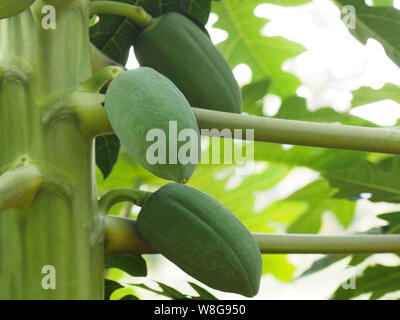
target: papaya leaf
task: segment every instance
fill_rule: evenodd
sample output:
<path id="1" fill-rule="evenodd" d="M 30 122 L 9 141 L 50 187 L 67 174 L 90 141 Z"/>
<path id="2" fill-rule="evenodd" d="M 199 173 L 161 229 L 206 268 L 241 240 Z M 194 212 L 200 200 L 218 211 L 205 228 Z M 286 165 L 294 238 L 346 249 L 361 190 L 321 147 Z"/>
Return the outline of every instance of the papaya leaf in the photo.
<path id="1" fill-rule="evenodd" d="M 300 81 L 293 75 L 283 71 L 281 67 L 283 62 L 298 55 L 304 51 L 304 47 L 301 45 L 281 37 L 266 37 L 261 34 L 261 30 L 268 21 L 267 19 L 259 18 L 255 17 L 254 10 L 258 5 L 267 2 L 262 0 L 231 0 L 227 1 L 214 2 L 212 5 L 212 11 L 217 14 L 219 18 L 214 27 L 225 30 L 229 34 L 227 39 L 217 46 L 233 68 L 242 63 L 247 64 L 252 70 L 253 81 L 258 81 L 267 78 L 271 78 L 271 92 L 279 96 L 284 97 L 295 93 L 296 89 L 300 85 Z"/>
<path id="2" fill-rule="evenodd" d="M 288 262 L 286 255 L 280 254 L 276 254 L 272 255 L 262 255 L 263 267 L 263 274 L 271 274 L 277 279 L 281 281 L 288 281 L 292 280 L 293 274 L 297 268 Z"/>
<path id="3" fill-rule="evenodd" d="M 140 300 L 136 295 L 136 293 L 131 289 L 133 288 L 124 287 L 123 288 L 117 289 L 113 292 L 112 293 L 110 297 L 110 300 Z"/>
<path id="4" fill-rule="evenodd" d="M 308 210 L 308 205 L 306 202 L 298 201 L 293 201 L 279 200 L 274 202 L 261 212 L 250 216 L 246 218 L 246 224 L 248 228 L 254 232 L 273 232 L 274 228 L 270 224 L 286 225 L 285 226 L 291 223 Z"/>
<path id="5" fill-rule="evenodd" d="M 327 255 L 319 259 L 314 261 L 310 267 L 301 274 L 298 278 L 300 278 L 311 275 L 323 270 L 340 261 L 348 257 L 352 257 L 348 264 L 350 266 L 355 266 L 361 263 L 371 256 L 370 254 L 344 255 L 346 254 L 333 254 L 331 255 Z"/>
<path id="6" fill-rule="evenodd" d="M 157 283 L 161 290 L 156 290 L 144 284 L 133 284 L 133 283 L 130 285 L 134 286 L 150 291 L 159 295 L 161 295 L 174 300 L 180 300 L 185 299 L 183 300 L 189 299 L 188 296 L 171 287 L 160 282 L 157 282 Z"/>
<path id="7" fill-rule="evenodd" d="M 341 224 L 345 227 L 349 225 L 353 218 L 355 207 L 355 202 L 342 199 L 332 199 L 331 196 L 335 194 L 335 190 L 329 186 L 328 182 L 322 178 L 309 184 L 293 194 L 286 199 L 288 201 L 305 201 L 308 205 L 308 209 L 294 221 L 290 225 L 287 231 L 290 233 L 317 233 L 321 226 L 321 218 L 323 213 L 328 211 L 333 213 Z"/>
<path id="8" fill-rule="evenodd" d="M 370 194 L 369 200 L 375 202 L 382 202 L 380 201 L 400 203 L 400 181 L 398 178 L 400 170 L 400 161 L 398 157 L 390 157 L 391 161 L 389 167 L 386 161 L 375 164 L 366 160 L 362 161 L 359 165 L 351 168 L 323 173 L 323 175 L 330 183 L 332 187 L 340 189 L 334 196 L 338 198 L 349 198 L 356 197 L 363 193 Z"/>
<path id="9" fill-rule="evenodd" d="M 207 290 L 192 282 L 188 282 L 189 285 L 196 291 L 199 296 L 192 297 L 193 300 L 218 300 L 215 296 L 208 292 Z"/>
<path id="10" fill-rule="evenodd" d="M 384 100 L 389 99 L 394 101 L 400 104 L 400 87 L 397 85 L 389 83 L 386 83 L 382 88 L 377 90 L 369 87 L 362 87 L 352 92 L 353 96 L 351 103 L 351 107 L 353 108 L 364 105 Z"/>
<path id="11" fill-rule="evenodd" d="M 357 165 L 361 161 L 366 158 L 369 153 L 343 150 L 337 150 L 320 148 L 296 146 L 287 149 L 278 144 L 255 142 L 255 160 L 260 161 L 266 161 L 283 164 L 293 167 L 306 167 L 318 171 L 326 171 L 344 169 Z"/>
<path id="12" fill-rule="evenodd" d="M 95 138 L 95 143 L 96 163 L 103 175 L 103 178 L 106 179 L 110 174 L 116 162 L 117 162 L 120 148 L 120 143 L 118 138 L 114 135 L 106 135 L 104 136 L 100 136 Z"/>
<path id="13" fill-rule="evenodd" d="M 138 35 L 140 31 L 138 27 L 133 24 L 129 19 L 120 16 L 106 15 L 99 15 L 100 19 L 101 20 L 90 28 L 90 42 L 109 57 L 122 65 L 126 64 L 129 55 L 129 51 L 132 44 L 132 39 Z M 133 4 L 136 1 L 125 0 L 120 1 Z M 108 0 L 113 1 L 115 0 Z"/>
<path id="14" fill-rule="evenodd" d="M 264 115 L 262 111 L 263 106 L 262 99 L 267 93 L 270 86 L 270 79 L 266 78 L 259 81 L 253 82 L 242 87 L 242 91 L 243 107 L 243 111 L 249 114 L 260 116 Z"/>
<path id="15" fill-rule="evenodd" d="M 300 278 L 311 275 L 323 270 L 332 265 L 348 257 L 348 255 L 342 254 L 331 254 L 333 255 L 328 255 L 314 261 L 310 267 L 301 274 L 298 278 Z"/>
<path id="16" fill-rule="evenodd" d="M 226 185 L 235 172 L 233 171 L 224 177 L 217 180 L 215 178 L 216 172 L 211 171 L 208 174 L 210 166 L 204 165 L 199 165 L 203 170 L 196 172 L 189 183 L 189 185 L 201 190 L 203 190 L 215 198 L 229 209 L 246 225 L 248 219 L 254 222 L 253 218 L 259 217 L 259 215 L 252 212 L 253 210 L 256 193 L 256 191 L 260 191 L 267 190 L 275 185 L 285 178 L 290 171 L 288 167 L 277 164 L 269 165 L 263 172 L 256 172 L 243 178 L 240 184 L 235 188 L 227 190 Z M 215 171 L 221 171 L 221 168 L 220 168 Z M 209 183 L 213 180 L 213 184 Z"/>
<path id="17" fill-rule="evenodd" d="M 164 295 L 171 297 L 173 299 L 185 299 L 188 297 L 177 290 L 172 287 L 167 285 L 160 282 L 157 282 L 157 283 L 161 289 Z"/>
<path id="18" fill-rule="evenodd" d="M 400 266 L 390 266 L 377 265 L 366 268 L 362 275 L 355 278 L 356 286 L 357 287 L 351 290 L 347 290 L 340 286 L 335 292 L 332 297 L 332 299 L 341 300 L 345 300 L 354 298 L 362 294 L 371 293 L 370 299 L 378 299 L 385 295 L 385 294 L 400 290 Z"/>
<path id="19" fill-rule="evenodd" d="M 118 300 L 139 300 L 139 298 L 133 295 L 129 294 L 128 294 L 124 296 L 120 299 Z"/>
<path id="20" fill-rule="evenodd" d="M 325 171 L 351 167 L 357 164 L 369 154 L 365 152 L 358 152 L 343 150 L 334 150 L 330 149 L 296 146 L 289 149 L 284 149 L 281 145 L 255 142 L 255 160 L 275 162 L 292 166 L 302 166 L 319 171 Z M 326 122 L 338 122 L 348 125 L 376 126 L 374 124 L 363 119 L 344 113 L 337 112 L 330 108 L 323 108 L 316 111 L 308 111 L 305 99 L 295 96 L 291 96 L 284 100 L 275 118 L 309 121 Z"/>
<path id="21" fill-rule="evenodd" d="M 372 1 L 374 6 L 389 6 L 393 7 L 394 3 L 394 0 L 374 0 Z"/>
<path id="22" fill-rule="evenodd" d="M 392 7 L 371 7 L 365 4 L 364 0 L 332 0 L 340 9 L 348 5 L 353 7 L 355 11 L 356 24 L 354 29 L 349 28 L 349 31 L 361 42 L 365 45 L 369 38 L 373 38 L 382 44 L 388 57 L 400 67 L 400 11 Z M 343 15 L 349 15 L 349 12 L 344 11 Z M 346 23 L 348 19 L 342 19 Z"/>
<path id="23" fill-rule="evenodd" d="M 399 225 L 394 223 L 390 222 L 390 225 L 384 227 L 376 228 L 369 229 L 369 230 L 363 233 L 364 234 L 382 234 L 393 233 L 398 232 L 398 229 Z M 352 255 L 352 258 L 349 263 L 349 266 L 356 266 L 362 263 L 368 258 L 372 256 L 374 254 L 355 254 L 357 255 Z M 397 219 L 392 217 L 397 213 L 390 213 L 388 214 L 383 214 L 378 216 L 378 217 L 382 216 L 386 216 L 386 217 L 382 219 L 387 219 L 387 221 L 392 221 L 392 219 L 397 222 Z"/>
<path id="24" fill-rule="evenodd" d="M 108 279 L 104 279 L 105 283 L 104 289 L 105 287 L 104 299 L 106 300 L 110 300 L 110 298 L 114 291 L 118 290 L 119 289 L 124 288 L 122 285 L 117 282 Z"/>
<path id="25" fill-rule="evenodd" d="M 136 26 L 128 19 L 123 17 L 110 15 L 100 15 L 100 21 L 90 28 L 90 39 L 93 44 L 111 58 L 123 65 L 125 65 L 129 54 L 129 50 L 136 36 L 140 33 L 140 29 Z M 174 11 L 191 16 L 205 26 L 207 22 L 211 6 L 211 0 L 107 0 L 110 1 L 119 1 L 143 7 L 149 13 L 154 17 L 159 16 L 167 12 Z"/>
<path id="26" fill-rule="evenodd" d="M 175 300 L 190 300 L 188 299 L 197 300 L 218 300 L 217 298 L 202 287 L 192 282 L 187 283 L 194 289 L 198 296 L 192 296 L 182 293 L 175 289 L 171 287 L 160 282 L 157 283 L 161 290 L 157 290 L 150 287 L 144 284 L 130 284 L 132 285 L 152 292 L 166 297 Z"/>
<path id="27" fill-rule="evenodd" d="M 139 298 L 135 296 L 134 292 L 131 288 L 127 288 L 123 286 L 117 282 L 107 279 L 105 279 L 105 292 L 104 296 L 105 300 L 139 300 Z"/>
<path id="28" fill-rule="evenodd" d="M 117 268 L 123 271 L 132 276 L 143 277 L 147 276 L 147 268 L 145 260 L 139 255 L 114 255 L 106 257 L 106 268 Z"/>
<path id="29" fill-rule="evenodd" d="M 327 122 L 337 122 L 341 123 L 345 125 L 364 126 L 374 127 L 378 126 L 373 123 L 358 117 L 352 115 L 346 112 L 342 113 L 338 112 L 331 108 L 327 107 L 319 109 L 315 111 L 311 111 L 307 109 L 306 103 L 305 99 L 297 96 L 292 96 L 287 98 L 283 101 L 279 111 L 275 116 L 275 118 L 286 119 L 299 120 L 304 121 Z"/>
<path id="30" fill-rule="evenodd" d="M 352 257 L 348 264 L 350 266 L 357 266 L 363 262 L 373 254 L 357 254 L 353 255 L 339 254 L 334 254 L 332 255 L 327 255 L 317 260 L 315 260 L 311 266 L 298 277 L 302 277 L 313 274 L 324 269 L 337 262 L 347 257 Z M 392 213 L 378 215 L 378 217 L 389 222 L 388 226 L 377 228 L 372 228 L 365 232 L 357 233 L 355 234 L 381 234 L 394 233 L 398 230 L 400 226 L 399 215 L 396 211 Z"/>
<path id="31" fill-rule="evenodd" d="M 391 213 L 386 213 L 378 215 L 378 219 L 379 218 L 388 222 L 388 225 L 383 227 L 385 233 L 400 233 L 400 212 L 389 212 Z"/>
<path id="32" fill-rule="evenodd" d="M 353 255 L 352 258 L 349 263 L 350 266 L 356 266 L 360 264 L 365 261 L 365 260 L 371 256 L 371 254 L 356 254 L 358 255 Z"/>
<path id="33" fill-rule="evenodd" d="M 358 254 L 354 255 L 336 254 L 327 255 L 319 259 L 314 261 L 310 267 L 301 274 L 298 278 L 300 278 L 311 275 L 323 270 L 340 261 L 348 257 L 352 257 L 348 264 L 350 266 L 356 266 L 360 264 L 372 255 L 370 254 Z"/>

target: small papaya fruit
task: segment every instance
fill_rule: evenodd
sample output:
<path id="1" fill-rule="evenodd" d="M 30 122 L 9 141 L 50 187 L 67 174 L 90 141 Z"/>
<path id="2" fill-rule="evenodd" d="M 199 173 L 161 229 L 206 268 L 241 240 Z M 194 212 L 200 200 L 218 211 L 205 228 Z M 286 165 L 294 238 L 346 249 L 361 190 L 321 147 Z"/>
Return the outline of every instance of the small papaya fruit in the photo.
<path id="1" fill-rule="evenodd" d="M 140 65 L 152 67 L 172 80 L 187 98 L 191 106 L 201 108 L 234 113 L 242 113 L 242 103 L 241 92 L 229 65 L 207 35 L 193 22 L 181 14 L 174 12 L 169 12 L 155 19 L 134 41 L 134 52 Z"/>
<path id="2" fill-rule="evenodd" d="M 163 186 L 150 196 L 144 204 L 138 216 L 137 223 L 138 230 L 142 237 L 153 247 L 188 274 L 207 285 L 218 290 L 237 293 L 250 297 L 257 294 L 262 272 L 262 263 L 260 251 L 253 237 L 246 227 L 225 207 L 215 199 L 204 193 L 188 186 L 174 183 L 170 183 Z"/>
<path id="3" fill-rule="evenodd" d="M 188 181 L 199 162 L 201 150 L 199 129 L 194 115 L 186 98 L 172 82 L 164 76 L 151 68 L 141 67 L 137 69 L 124 72 L 117 76 L 110 84 L 106 93 L 105 105 L 110 122 L 122 145 L 139 164 L 152 173 L 164 179 L 171 180 L 184 183 Z"/>
<path id="4" fill-rule="evenodd" d="M 0 3 L 0 19 L 8 18 L 17 15 L 31 6 L 35 0 L 1 0 Z"/>

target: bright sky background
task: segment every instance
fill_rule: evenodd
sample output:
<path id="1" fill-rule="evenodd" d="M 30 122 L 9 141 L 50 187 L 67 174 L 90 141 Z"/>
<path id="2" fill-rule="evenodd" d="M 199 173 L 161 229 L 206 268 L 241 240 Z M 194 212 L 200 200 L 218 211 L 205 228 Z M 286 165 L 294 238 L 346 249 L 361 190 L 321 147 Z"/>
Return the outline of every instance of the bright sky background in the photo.
<path id="1" fill-rule="evenodd" d="M 351 91 L 363 86 L 369 86 L 378 89 L 388 82 L 400 85 L 400 70 L 386 55 L 381 45 L 371 38 L 365 46 L 355 40 L 340 20 L 339 10 L 328 0 L 315 0 L 301 7 L 287 8 L 267 4 L 261 5 L 254 10 L 256 15 L 271 20 L 261 32 L 268 36 L 283 36 L 304 45 L 308 50 L 299 56 L 284 63 L 283 70 L 297 74 L 303 84 L 296 93 L 307 99 L 308 107 L 313 110 L 322 107 L 330 106 L 339 111 L 348 111 L 352 97 Z M 264 276 L 260 293 L 256 298 L 263 299 L 326 299 L 343 279 L 345 263 L 339 263 L 318 274 L 288 283 L 283 283 L 270 276 Z M 400 106 L 391 99 L 380 102 L 355 108 L 351 113 L 375 123 L 388 126 L 394 125 L 400 116 Z M 283 198 L 316 178 L 316 174 L 308 169 L 296 169 L 285 179 L 275 187 L 262 194 L 262 199 L 267 199 L 264 205 L 278 198 Z M 151 258 L 164 261 L 157 269 L 150 269 L 150 277 L 174 286 L 188 293 L 192 292 L 186 282 L 189 277 L 161 256 Z M 385 204 L 372 204 L 363 200 L 358 203 L 355 222 L 351 227 L 351 231 L 360 231 L 376 225 L 375 215 L 386 210 L 398 210 L 400 206 L 389 206 Z M 323 218 L 323 233 L 332 234 L 343 234 L 343 229 L 331 214 L 327 213 Z M 289 260 L 298 267 L 298 275 L 304 270 L 319 256 L 313 255 L 290 255 Z M 225 31 L 212 28 L 218 16 L 212 14 L 207 26 L 214 43 L 222 42 L 227 36 Z M 281 101 L 277 96 L 267 95 L 263 108 L 266 114 L 273 115 L 277 112 Z M 240 84 L 248 83 L 251 79 L 251 71 L 245 64 L 235 68 L 234 73 Z M 380 255 L 366 263 L 372 263 L 378 259 L 386 264 L 399 263 L 399 259 L 391 255 Z M 216 296 L 220 298 L 242 299 L 240 296 L 215 292 Z M 132 69 L 138 66 L 132 51 L 127 66 Z M 154 286 L 148 279 L 134 278 L 134 282 L 145 282 Z M 144 291 L 139 292 L 153 299 L 163 298 L 153 295 L 149 295 Z M 400 0 L 395 0 L 395 6 L 400 10 Z"/>

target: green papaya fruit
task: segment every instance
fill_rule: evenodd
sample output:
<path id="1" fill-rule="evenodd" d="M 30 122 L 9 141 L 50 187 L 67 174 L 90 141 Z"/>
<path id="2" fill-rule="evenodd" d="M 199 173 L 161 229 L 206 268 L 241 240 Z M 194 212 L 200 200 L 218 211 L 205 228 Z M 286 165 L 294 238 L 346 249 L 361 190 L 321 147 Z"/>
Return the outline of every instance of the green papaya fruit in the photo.
<path id="1" fill-rule="evenodd" d="M 35 0 L 1 0 L 0 3 L 0 19 L 7 18 L 17 15 L 31 6 Z"/>
<path id="2" fill-rule="evenodd" d="M 184 183 L 188 181 L 199 162 L 201 150 L 199 129 L 194 115 L 186 98 L 172 82 L 164 76 L 151 68 L 141 67 L 137 69 L 124 72 L 117 76 L 111 83 L 106 93 L 105 104 L 110 123 L 120 140 L 122 145 L 139 164 L 152 173 L 164 179 L 171 180 Z"/>
<path id="3" fill-rule="evenodd" d="M 174 183 L 170 183 L 163 186 L 150 196 L 142 207 L 137 220 L 138 231 L 145 240 L 153 247 L 188 274 L 207 285 L 218 290 L 237 293 L 250 297 L 257 294 L 262 272 L 262 263 L 260 251 L 250 232 L 229 210 L 213 198 L 203 192 L 187 186 Z"/>
<path id="4" fill-rule="evenodd" d="M 142 66 L 152 67 L 172 80 L 187 98 L 191 106 L 201 108 L 234 113 L 242 113 L 242 103 L 241 92 L 229 65 L 207 35 L 197 25 L 181 14 L 174 12 L 169 12 L 154 20 L 134 41 L 134 50 L 137 59 Z"/>

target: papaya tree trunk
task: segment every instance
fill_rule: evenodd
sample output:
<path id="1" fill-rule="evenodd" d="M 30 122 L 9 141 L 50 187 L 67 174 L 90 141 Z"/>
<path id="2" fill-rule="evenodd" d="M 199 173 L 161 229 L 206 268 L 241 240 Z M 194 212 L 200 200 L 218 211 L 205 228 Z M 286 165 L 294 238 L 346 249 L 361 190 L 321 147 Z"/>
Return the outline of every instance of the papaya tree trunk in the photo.
<path id="1" fill-rule="evenodd" d="M 91 66 L 88 25 L 89 9 L 89 0 L 53 1 L 56 9 L 56 29 L 46 29 L 42 28 L 42 8 L 48 1 L 37 0 L 32 8 L 14 17 L 0 21 L 0 191 L 2 181 L 8 184 L 8 199 L 15 206 L 3 204 L 5 210 L 1 210 L 2 205 L 0 193 L 0 299 L 103 299 L 104 247 L 103 243 L 104 233 L 103 215 L 98 208 L 94 172 L 93 137 L 82 130 L 78 119 L 69 109 L 71 93 L 83 81 L 91 75 Z M 24 175 L 23 169 L 34 174 L 26 179 L 32 181 L 30 190 L 19 190 L 17 174 Z M 58 3 L 63 3 L 62 7 L 57 7 Z M 14 181 L 16 190 L 12 190 Z"/>

